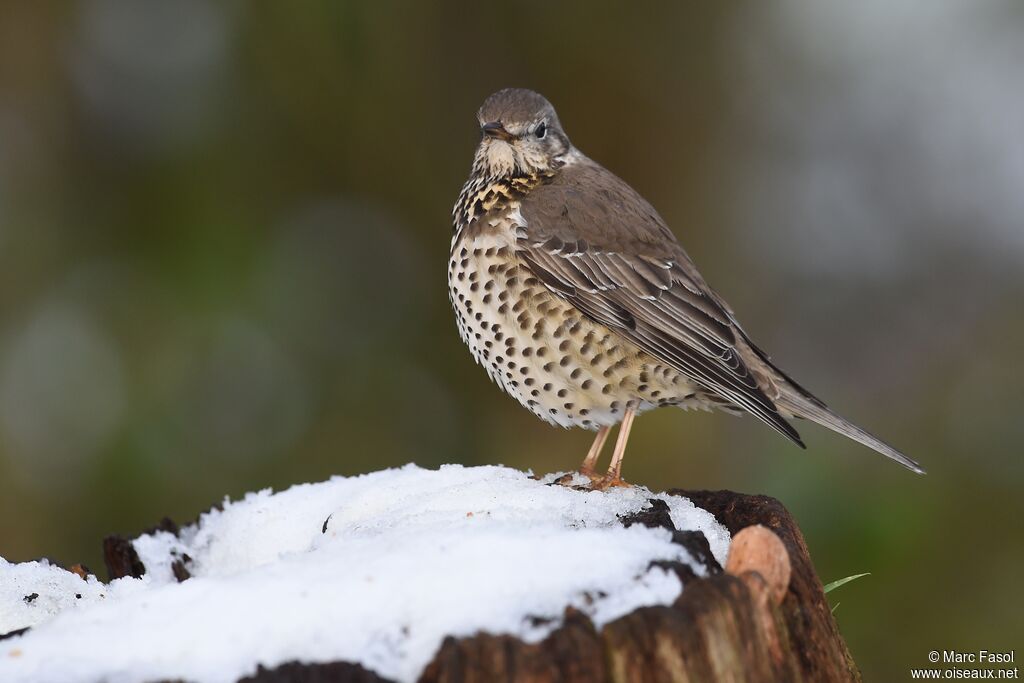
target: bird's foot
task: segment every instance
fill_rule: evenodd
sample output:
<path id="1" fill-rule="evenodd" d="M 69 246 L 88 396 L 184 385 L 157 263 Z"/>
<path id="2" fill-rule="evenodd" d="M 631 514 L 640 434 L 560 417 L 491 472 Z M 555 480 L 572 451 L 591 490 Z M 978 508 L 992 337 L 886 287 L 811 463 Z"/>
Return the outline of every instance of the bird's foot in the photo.
<path id="1" fill-rule="evenodd" d="M 590 483 L 586 486 L 592 488 L 595 481 L 604 478 L 591 468 L 581 468 L 575 471 L 566 473 L 554 481 L 555 484 L 570 487 L 579 486 L 577 476 L 579 475 L 588 479 Z"/>
<path id="2" fill-rule="evenodd" d="M 590 490 L 605 491 L 610 488 L 617 487 L 628 488 L 634 486 L 617 475 L 591 476 Z"/>

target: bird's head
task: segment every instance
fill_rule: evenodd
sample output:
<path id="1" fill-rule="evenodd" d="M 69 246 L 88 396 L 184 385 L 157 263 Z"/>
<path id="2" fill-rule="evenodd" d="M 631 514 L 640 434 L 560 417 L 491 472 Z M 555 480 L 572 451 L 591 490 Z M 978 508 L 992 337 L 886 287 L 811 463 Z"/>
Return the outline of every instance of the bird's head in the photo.
<path id="1" fill-rule="evenodd" d="M 481 132 L 481 140 L 475 155 L 474 172 L 493 178 L 551 172 L 564 165 L 573 148 L 561 125 L 553 106 L 540 94 L 526 89 L 510 88 L 496 92 L 486 99 L 477 114 Z"/>

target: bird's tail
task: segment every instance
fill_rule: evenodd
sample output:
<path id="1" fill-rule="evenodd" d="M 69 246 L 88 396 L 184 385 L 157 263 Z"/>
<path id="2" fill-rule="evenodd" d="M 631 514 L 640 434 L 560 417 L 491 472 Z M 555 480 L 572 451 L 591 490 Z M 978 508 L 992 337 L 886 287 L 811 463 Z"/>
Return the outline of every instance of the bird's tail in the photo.
<path id="1" fill-rule="evenodd" d="M 794 416 L 808 419 L 860 443 L 897 462 L 915 473 L 924 474 L 925 470 L 915 461 L 883 441 L 833 412 L 823 403 L 794 383 L 790 386 L 781 387 L 781 396 L 774 402 L 783 413 L 790 413 Z"/>

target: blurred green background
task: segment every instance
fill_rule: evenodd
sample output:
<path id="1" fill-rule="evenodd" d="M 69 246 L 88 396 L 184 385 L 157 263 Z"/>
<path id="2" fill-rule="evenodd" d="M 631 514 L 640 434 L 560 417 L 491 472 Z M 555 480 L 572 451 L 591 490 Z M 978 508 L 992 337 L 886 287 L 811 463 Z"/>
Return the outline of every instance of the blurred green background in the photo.
<path id="1" fill-rule="evenodd" d="M 223 496 L 405 464 L 498 463 L 545 472 L 576 467 L 592 435 L 545 426 L 493 387 L 460 342 L 445 294 L 450 214 L 478 137 L 474 114 L 485 95 L 504 86 L 531 86 L 550 97 L 576 146 L 630 182 L 658 208 L 711 282 L 780 365 L 839 410 L 922 461 L 930 474 L 919 478 L 854 443 L 802 423 L 809 451 L 800 451 L 754 420 L 660 409 L 638 420 L 625 466 L 628 479 L 651 487 L 724 488 L 778 496 L 800 521 L 823 581 L 869 571 L 873 574 L 832 594 L 841 627 L 867 680 L 900 680 L 933 649 L 1009 649 L 1022 643 L 1024 364 L 1024 5 L 1014 2 L 713 3 L 661 5 L 607 2 L 494 4 L 96 0 L 77 3 L 3 3 L 0 11 L 0 555 L 17 562 L 42 556 L 101 569 L 100 539 L 110 532 L 135 533 L 166 515 L 185 522 Z"/>

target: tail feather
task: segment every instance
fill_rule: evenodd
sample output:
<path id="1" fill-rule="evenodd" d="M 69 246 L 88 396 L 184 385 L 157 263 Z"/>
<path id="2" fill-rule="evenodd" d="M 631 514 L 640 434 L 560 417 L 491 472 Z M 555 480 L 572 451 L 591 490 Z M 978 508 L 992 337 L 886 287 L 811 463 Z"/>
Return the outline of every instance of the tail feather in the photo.
<path id="1" fill-rule="evenodd" d="M 897 462 L 915 473 L 924 474 L 925 470 L 915 461 L 883 441 L 833 412 L 820 401 L 808 393 L 806 397 L 786 387 L 776 403 L 782 411 L 791 413 L 795 416 L 805 418 L 845 436 L 864 445 Z"/>

